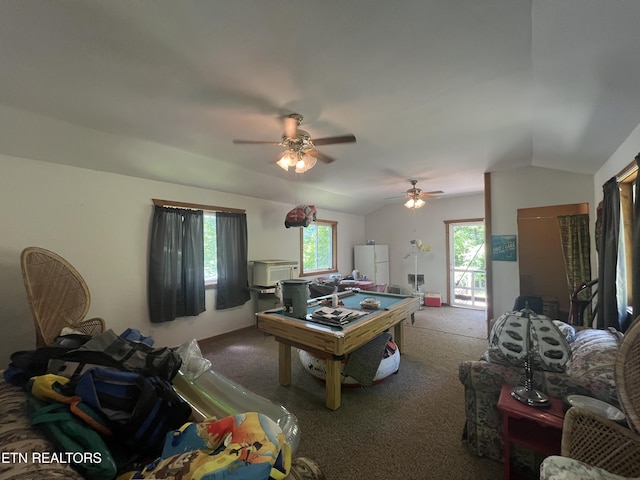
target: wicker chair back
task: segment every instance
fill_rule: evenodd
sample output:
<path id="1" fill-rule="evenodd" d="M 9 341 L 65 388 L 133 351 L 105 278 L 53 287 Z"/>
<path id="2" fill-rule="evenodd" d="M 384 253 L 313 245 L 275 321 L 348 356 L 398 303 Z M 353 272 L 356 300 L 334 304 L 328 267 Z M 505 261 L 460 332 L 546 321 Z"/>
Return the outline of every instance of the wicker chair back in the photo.
<path id="1" fill-rule="evenodd" d="M 638 434 L 640 434 L 640 317 L 637 317 L 625 333 L 623 340 L 616 358 L 615 369 L 615 377 L 619 400 L 622 408 L 627 417 L 628 425 Z"/>
<path id="2" fill-rule="evenodd" d="M 84 320 L 89 310 L 91 301 L 89 290 L 83 278 L 74 267 L 63 258 L 51 251 L 38 247 L 26 247 L 21 254 L 21 265 L 24 283 L 35 326 L 37 347 L 50 345 L 65 326 L 80 332 L 93 335 L 104 331 L 104 321 L 99 318 Z"/>

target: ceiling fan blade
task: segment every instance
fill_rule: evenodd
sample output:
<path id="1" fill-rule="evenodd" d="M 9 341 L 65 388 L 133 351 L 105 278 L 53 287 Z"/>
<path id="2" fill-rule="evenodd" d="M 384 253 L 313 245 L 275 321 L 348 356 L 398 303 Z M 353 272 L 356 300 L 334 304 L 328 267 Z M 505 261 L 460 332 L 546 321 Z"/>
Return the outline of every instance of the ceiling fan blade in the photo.
<path id="1" fill-rule="evenodd" d="M 345 143 L 351 143 L 356 141 L 355 135 L 351 134 L 346 135 L 331 137 L 320 138 L 316 139 L 312 139 L 312 143 L 315 145 L 323 145 Z"/>
<path id="2" fill-rule="evenodd" d="M 299 124 L 301 120 L 301 116 L 296 116 L 293 114 L 283 118 L 284 132 L 285 137 L 294 138 L 297 136 L 297 131 Z"/>
<path id="3" fill-rule="evenodd" d="M 328 163 L 332 163 L 336 160 L 334 158 L 326 155 L 316 150 L 312 149 L 307 149 L 309 150 L 305 150 L 305 153 L 310 155 L 325 163 L 330 164 Z"/>
<path id="4" fill-rule="evenodd" d="M 233 143 L 236 144 L 258 144 L 277 145 L 275 146 L 280 145 L 280 142 L 264 141 L 243 140 L 235 140 L 234 138 Z"/>
<path id="5" fill-rule="evenodd" d="M 445 192 L 441 191 L 436 191 L 424 192 L 424 191 L 420 193 L 421 198 L 422 197 L 425 197 L 442 194 Z"/>

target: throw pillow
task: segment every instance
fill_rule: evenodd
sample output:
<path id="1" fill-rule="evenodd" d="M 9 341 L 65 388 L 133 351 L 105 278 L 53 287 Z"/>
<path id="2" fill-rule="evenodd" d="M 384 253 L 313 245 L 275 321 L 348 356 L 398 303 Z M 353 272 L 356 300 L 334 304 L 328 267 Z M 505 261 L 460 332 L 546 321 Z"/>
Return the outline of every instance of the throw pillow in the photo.
<path id="1" fill-rule="evenodd" d="M 569 344 L 574 341 L 576 334 L 575 328 L 571 325 L 566 323 L 559 320 L 553 320 L 553 322 L 558 328 Z"/>

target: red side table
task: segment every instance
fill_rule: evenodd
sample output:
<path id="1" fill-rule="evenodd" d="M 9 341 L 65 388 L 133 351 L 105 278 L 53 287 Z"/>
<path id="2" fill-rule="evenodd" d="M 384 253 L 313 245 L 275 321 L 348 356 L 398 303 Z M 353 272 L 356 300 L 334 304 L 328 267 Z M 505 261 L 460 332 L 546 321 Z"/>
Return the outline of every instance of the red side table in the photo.
<path id="1" fill-rule="evenodd" d="M 536 452 L 547 456 L 560 454 L 564 412 L 562 400 L 557 398 L 550 398 L 551 408 L 541 408 L 531 407 L 522 403 L 511 396 L 512 385 L 503 385 L 498 402 L 498 407 L 503 413 L 504 451 L 504 480 L 510 480 L 511 476 L 510 467 L 511 444 L 517 444 Z"/>

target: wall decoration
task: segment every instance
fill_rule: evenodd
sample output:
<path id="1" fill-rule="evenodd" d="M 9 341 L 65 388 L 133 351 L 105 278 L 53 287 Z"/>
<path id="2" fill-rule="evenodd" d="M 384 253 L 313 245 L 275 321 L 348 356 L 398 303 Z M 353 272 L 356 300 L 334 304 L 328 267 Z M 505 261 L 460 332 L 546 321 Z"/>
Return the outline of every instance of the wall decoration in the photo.
<path id="1" fill-rule="evenodd" d="M 517 242 L 516 235 L 492 235 L 492 260 L 497 261 L 517 261 Z"/>

